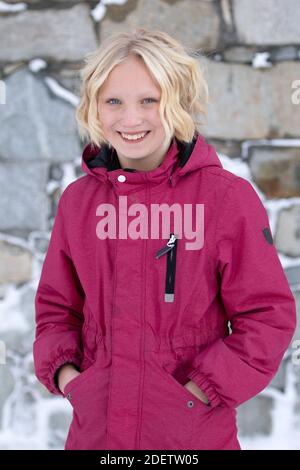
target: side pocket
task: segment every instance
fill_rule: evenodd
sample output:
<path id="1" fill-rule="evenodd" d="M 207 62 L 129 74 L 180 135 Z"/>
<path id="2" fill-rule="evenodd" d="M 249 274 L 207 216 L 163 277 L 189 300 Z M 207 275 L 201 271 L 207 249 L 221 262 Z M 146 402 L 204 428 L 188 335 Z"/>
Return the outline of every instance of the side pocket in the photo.
<path id="1" fill-rule="evenodd" d="M 163 449 L 176 450 L 191 449 L 193 417 L 198 408 L 196 400 L 193 400 L 192 395 L 173 384 L 167 374 L 157 361 L 157 357 L 155 352 L 150 352 L 146 355 L 145 362 L 145 366 L 146 372 L 144 377 L 143 398 L 143 418 L 141 428 L 141 437 L 140 448 L 145 450 L 150 449 L 160 450 Z"/>
<path id="2" fill-rule="evenodd" d="M 180 383 L 176 379 L 166 368 L 164 364 L 160 366 L 170 386 L 169 393 L 173 394 L 183 401 L 184 399 L 193 411 L 190 416 L 192 426 L 192 430 L 189 441 L 188 448 L 192 449 L 211 450 L 240 449 L 239 444 L 237 439 L 236 410 L 223 406 L 212 407 L 211 405 L 205 403 L 194 395 Z"/>
<path id="3" fill-rule="evenodd" d="M 97 359 L 94 363 L 69 382 L 67 384 L 64 390 L 64 395 L 72 406 L 73 410 L 73 417 L 65 445 L 65 449 L 71 450 L 96 450 L 105 449 L 106 441 L 106 419 L 109 383 L 109 367 L 106 362 L 101 359 Z"/>
<path id="4" fill-rule="evenodd" d="M 167 378 L 172 386 L 177 388 L 179 392 L 180 393 L 187 399 L 192 400 L 194 404 L 198 407 L 202 407 L 205 408 L 203 409 L 208 411 L 212 410 L 210 405 L 205 403 L 192 393 L 183 385 L 179 382 L 176 379 L 168 370 L 165 365 L 166 364 L 162 364 L 161 367 L 162 369 L 165 373 Z"/>
<path id="5" fill-rule="evenodd" d="M 81 372 L 80 373 L 80 374 L 76 376 L 68 382 L 64 388 L 64 392 L 63 395 L 67 398 L 68 398 L 71 403 L 72 394 L 71 393 L 74 389 L 84 382 L 93 372 L 94 364 L 89 367 Z"/>

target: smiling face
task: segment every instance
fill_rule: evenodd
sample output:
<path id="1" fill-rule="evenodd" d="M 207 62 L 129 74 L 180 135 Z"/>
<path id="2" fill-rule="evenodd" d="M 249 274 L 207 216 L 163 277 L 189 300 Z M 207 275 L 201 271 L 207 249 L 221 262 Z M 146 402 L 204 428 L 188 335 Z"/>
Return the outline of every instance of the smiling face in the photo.
<path id="1" fill-rule="evenodd" d="M 130 56 L 121 63 L 113 68 L 100 90 L 98 98 L 98 113 L 104 135 L 106 139 L 116 150 L 122 168 L 133 168 L 146 171 L 156 168 L 163 160 L 170 143 L 164 146 L 165 132 L 159 114 L 159 105 L 161 94 L 160 88 L 152 78 L 145 64 L 135 56 Z M 135 141 L 124 138 L 121 133 L 135 135 L 147 132 L 145 136 Z"/>

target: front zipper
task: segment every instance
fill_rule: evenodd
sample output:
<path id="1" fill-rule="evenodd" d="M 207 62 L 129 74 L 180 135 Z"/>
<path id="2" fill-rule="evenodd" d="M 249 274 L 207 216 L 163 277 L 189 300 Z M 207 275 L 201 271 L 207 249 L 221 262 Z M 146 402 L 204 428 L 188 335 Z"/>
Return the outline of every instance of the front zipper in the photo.
<path id="1" fill-rule="evenodd" d="M 170 232 L 170 238 L 165 246 L 159 250 L 156 254 L 155 258 L 158 259 L 165 254 L 167 254 L 166 267 L 165 292 L 165 302 L 174 302 L 174 290 L 175 282 L 176 262 L 177 240 L 178 238 L 176 234 Z"/>

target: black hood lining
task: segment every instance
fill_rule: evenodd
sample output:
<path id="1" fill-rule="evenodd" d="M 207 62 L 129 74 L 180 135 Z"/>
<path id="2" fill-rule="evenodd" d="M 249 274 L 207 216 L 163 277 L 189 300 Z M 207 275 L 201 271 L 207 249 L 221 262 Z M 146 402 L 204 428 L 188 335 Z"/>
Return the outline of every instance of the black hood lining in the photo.
<path id="1" fill-rule="evenodd" d="M 91 159 L 86 162 L 89 168 L 106 167 L 108 171 L 112 171 L 118 169 L 122 169 L 119 160 L 116 150 L 112 147 L 110 147 L 105 143 L 101 148 L 100 152 Z M 179 151 L 178 157 L 179 161 L 179 166 L 182 167 L 186 164 L 192 152 L 194 147 L 197 140 L 197 134 L 196 132 L 191 142 L 185 142 L 179 140 L 175 137 Z M 135 172 L 139 170 L 129 168 L 123 168 L 124 171 Z"/>

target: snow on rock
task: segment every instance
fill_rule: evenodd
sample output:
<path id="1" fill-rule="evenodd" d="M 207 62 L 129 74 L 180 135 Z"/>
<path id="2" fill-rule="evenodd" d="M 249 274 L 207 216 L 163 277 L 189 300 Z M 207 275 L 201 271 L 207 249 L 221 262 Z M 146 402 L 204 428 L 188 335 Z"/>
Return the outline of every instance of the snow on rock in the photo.
<path id="1" fill-rule="evenodd" d="M 227 170 L 235 174 L 248 180 L 251 180 L 251 174 L 249 168 L 249 166 L 240 158 L 231 158 L 226 155 L 222 154 L 219 152 L 217 152 L 223 167 Z"/>
<path id="2" fill-rule="evenodd" d="M 299 205 L 300 203 L 300 198 L 298 197 L 293 197 L 295 198 L 283 199 L 266 199 L 264 200 L 264 204 L 268 212 L 268 213 L 270 220 L 270 224 L 272 232 L 275 233 L 277 219 L 280 211 L 283 209 L 287 209 L 295 205 Z"/>
<path id="3" fill-rule="evenodd" d="M 107 9 L 106 10 L 106 5 L 123 5 L 128 1 L 126 0 L 101 0 L 91 11 L 91 15 L 93 18 L 95 22 L 97 22 L 101 21 L 104 17 Z"/>
<path id="4" fill-rule="evenodd" d="M 52 195 L 56 190 L 60 188 L 60 183 L 58 181 L 54 180 L 49 180 L 47 184 L 46 191 L 48 195 Z"/>
<path id="5" fill-rule="evenodd" d="M 56 80 L 51 77 L 45 77 L 45 82 L 54 95 L 68 102 L 74 106 L 75 107 L 77 106 L 79 102 L 79 98 L 71 92 L 60 85 Z"/>
<path id="6" fill-rule="evenodd" d="M 109 4 L 114 5 L 112 4 L 117 5 L 123 5 L 128 1 L 126 0 L 102 0 L 102 3 L 105 5 L 111 5 Z"/>
<path id="7" fill-rule="evenodd" d="M 74 165 L 75 164 L 67 162 L 69 163 L 65 163 L 62 165 L 63 171 L 63 178 L 61 184 L 61 190 L 64 191 L 67 186 L 71 183 L 77 179 L 76 173 L 75 170 Z"/>
<path id="8" fill-rule="evenodd" d="M 103 4 L 101 0 L 91 11 L 91 15 L 96 23 L 100 21 L 104 18 L 106 12 L 106 8 L 104 4 Z"/>
<path id="9" fill-rule="evenodd" d="M 30 326 L 26 320 L 24 314 L 22 306 L 20 301 L 22 290 L 22 288 L 18 288 L 13 284 L 9 284 L 6 290 L 6 294 L 4 298 L 0 303 L 0 331 L 2 332 L 12 330 L 19 330 L 26 333 Z"/>
<path id="10" fill-rule="evenodd" d="M 241 155 L 242 159 L 248 159 L 249 152 L 249 148 L 254 147 L 264 146 L 273 147 L 300 147 L 300 139 L 291 139 L 285 138 L 287 139 L 264 139 L 246 140 L 242 142 L 241 149 Z"/>
<path id="11" fill-rule="evenodd" d="M 267 68 L 272 67 L 272 63 L 267 61 L 270 57 L 270 54 L 267 52 L 259 52 L 261 53 L 256 53 L 253 59 L 252 60 L 252 66 L 255 68 Z"/>
<path id="12" fill-rule="evenodd" d="M 10 12 L 17 12 L 24 11 L 26 8 L 27 10 L 27 4 L 22 2 L 15 4 L 9 4 L 3 1 L 0 1 L 0 13 L 3 12 L 5 13 Z"/>
<path id="13" fill-rule="evenodd" d="M 47 68 L 47 63 L 45 60 L 38 58 L 31 60 L 28 65 L 30 71 L 34 73 L 38 73 L 41 70 Z"/>
<path id="14" fill-rule="evenodd" d="M 224 169 L 232 173 L 249 181 L 252 185 L 263 203 L 265 202 L 265 197 L 264 193 L 260 191 L 260 190 L 252 179 L 251 173 L 248 165 L 240 158 L 231 158 L 225 155 L 218 153 L 221 162 Z"/>

